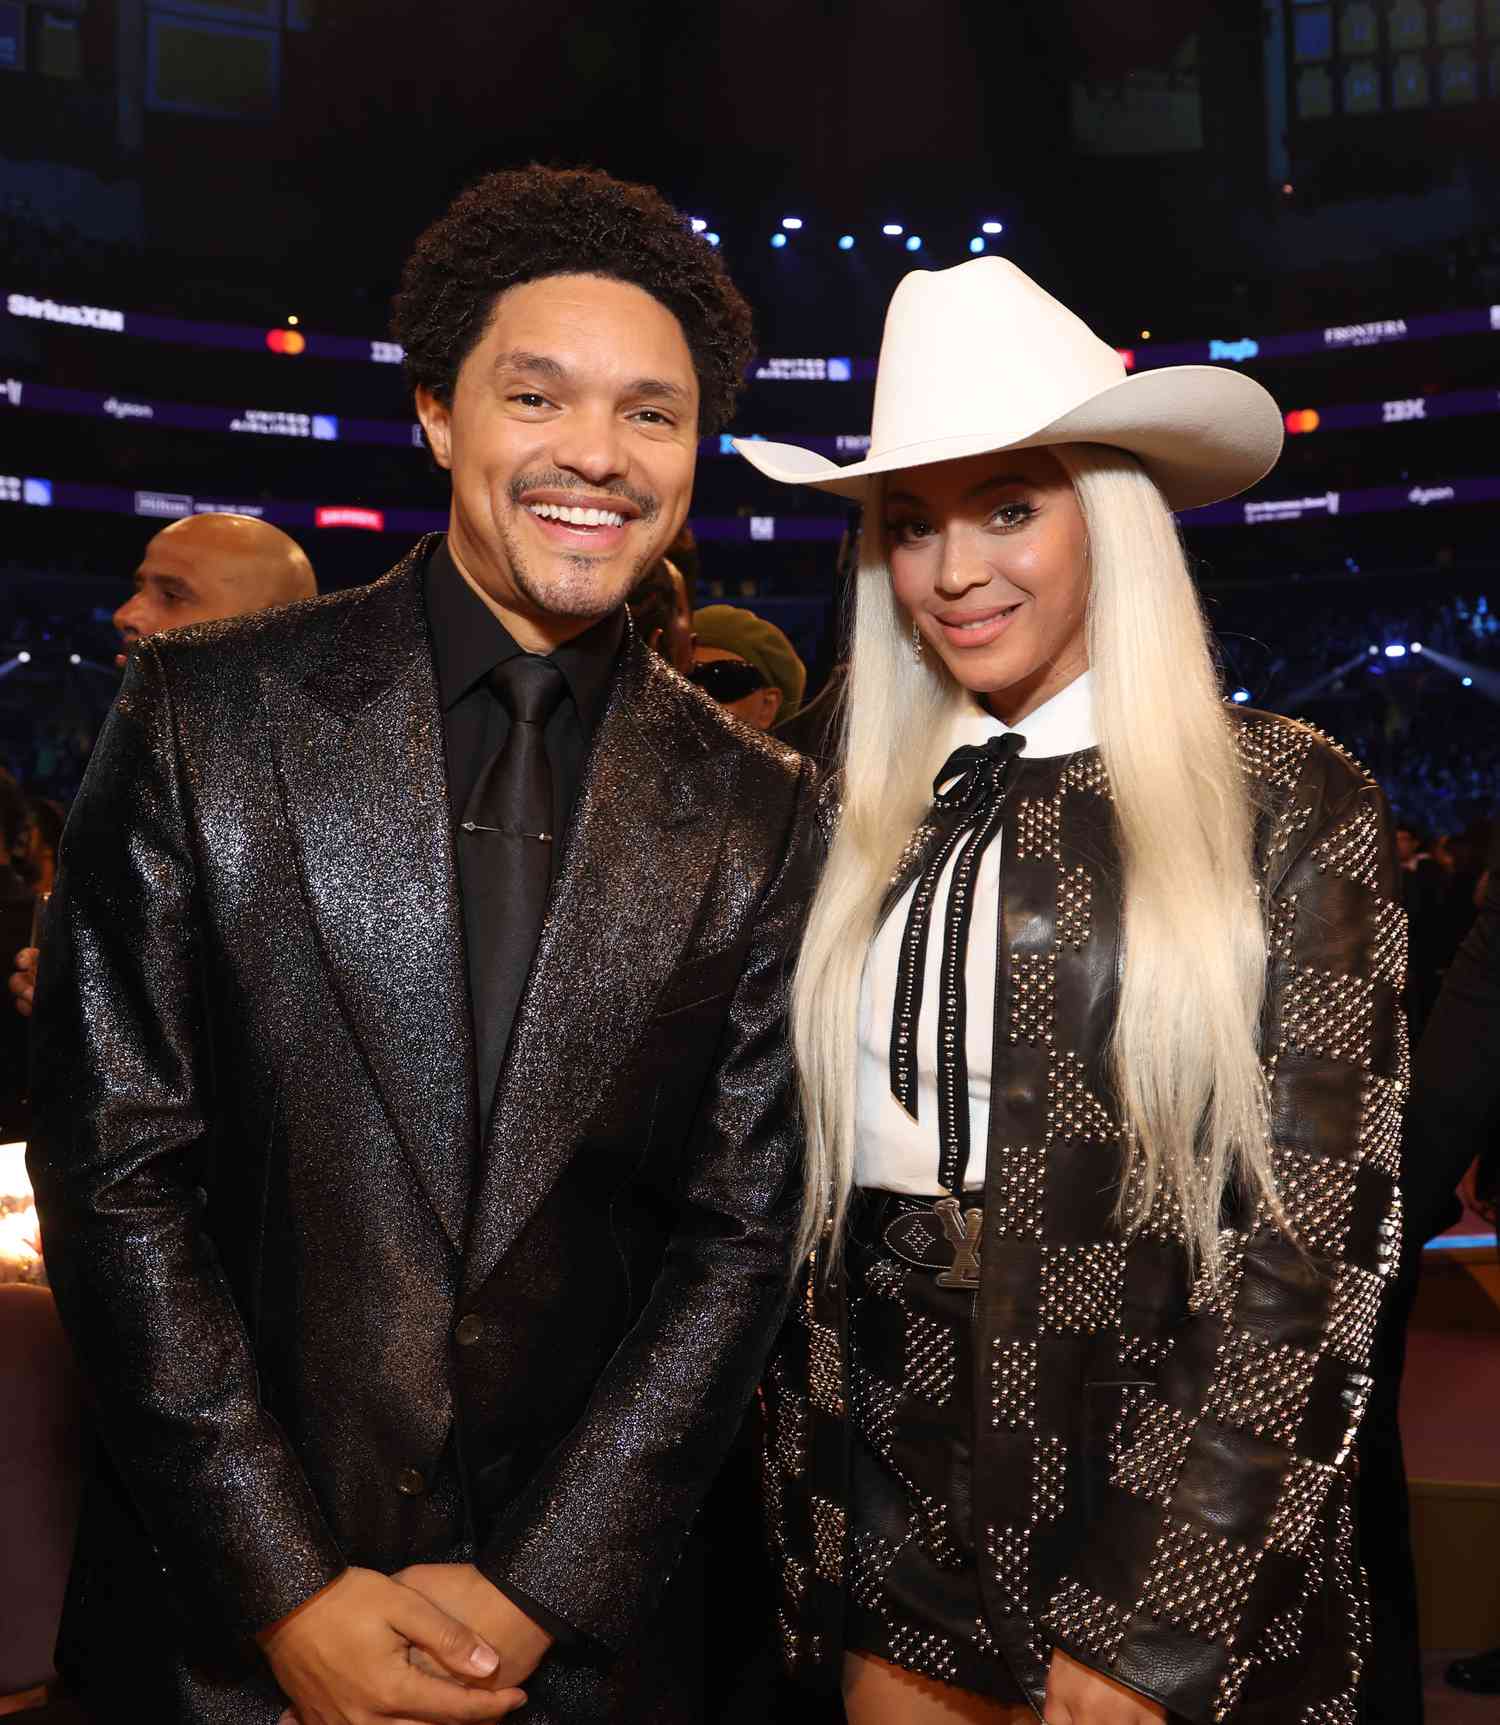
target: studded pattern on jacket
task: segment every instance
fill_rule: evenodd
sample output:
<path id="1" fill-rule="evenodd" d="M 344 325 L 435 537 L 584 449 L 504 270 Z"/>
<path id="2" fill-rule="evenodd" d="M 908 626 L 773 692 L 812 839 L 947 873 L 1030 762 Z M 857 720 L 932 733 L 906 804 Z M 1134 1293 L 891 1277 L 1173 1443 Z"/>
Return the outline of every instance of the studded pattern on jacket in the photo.
<path id="1" fill-rule="evenodd" d="M 1273 1166 L 1295 1244 L 1261 1211 L 1227 1211 L 1218 1277 L 1190 1282 L 1180 1214 L 1165 1195 L 1129 1238 L 1114 1221 L 1121 1164 L 1118 1107 L 1106 1066 L 1121 947 L 1120 868 L 1107 780 L 1097 752 L 1023 763 L 1004 834 L 996 1067 L 976 1329 L 974 1527 L 983 1603 L 974 1642 L 1004 1656 L 1040 1711 L 1053 1646 L 1207 1725 L 1352 1725 L 1368 1621 L 1351 1528 L 1351 1447 L 1369 1391 L 1368 1360 L 1377 1313 L 1399 1251 L 1398 1156 L 1408 1060 L 1404 1014 L 1405 933 L 1385 798 L 1359 763 L 1306 724 L 1240 710 L 1231 719 L 1258 813 L 1255 858 L 1268 929 L 1268 987 L 1260 1041 L 1270 1089 Z M 836 1682 L 845 1585 L 878 1599 L 879 1563 L 843 1545 L 851 1399 L 859 1419 L 861 1385 L 848 1357 L 845 1287 L 814 1263 L 767 1375 L 765 1481 L 770 1543 L 782 1577 L 780 1643 L 794 1674 Z M 920 828 L 897 874 L 898 889 L 942 833 L 938 822 Z M 913 1537 L 942 1538 L 952 1506 L 935 1505 Z M 942 1365 L 909 1336 L 910 1370 L 931 1376 Z M 943 1647 L 922 1654 L 938 1670 Z"/>

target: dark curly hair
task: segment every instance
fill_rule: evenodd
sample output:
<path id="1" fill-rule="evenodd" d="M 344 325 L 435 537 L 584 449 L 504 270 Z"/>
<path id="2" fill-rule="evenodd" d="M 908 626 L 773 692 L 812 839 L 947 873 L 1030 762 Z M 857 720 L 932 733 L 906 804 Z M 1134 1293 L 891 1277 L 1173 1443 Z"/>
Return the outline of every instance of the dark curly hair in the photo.
<path id="1" fill-rule="evenodd" d="M 392 336 L 403 345 L 407 379 L 449 406 L 462 362 L 483 337 L 496 296 L 519 283 L 561 274 L 596 274 L 637 285 L 673 312 L 684 330 L 700 386 L 700 430 L 713 433 L 728 423 L 754 350 L 751 313 L 716 252 L 656 190 L 586 168 L 559 169 L 535 165 L 488 175 L 466 191 L 421 235 L 404 269 L 392 312 Z"/>

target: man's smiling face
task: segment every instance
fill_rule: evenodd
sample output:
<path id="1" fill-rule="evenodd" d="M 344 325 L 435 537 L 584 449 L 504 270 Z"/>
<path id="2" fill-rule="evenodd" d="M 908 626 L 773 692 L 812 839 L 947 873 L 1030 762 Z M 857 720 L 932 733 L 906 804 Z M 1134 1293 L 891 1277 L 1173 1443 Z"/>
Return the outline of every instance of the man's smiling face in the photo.
<path id="1" fill-rule="evenodd" d="M 690 504 L 698 435 L 699 387 L 688 344 L 677 318 L 647 291 L 612 278 L 562 274 L 525 283 L 498 296 L 483 336 L 463 362 L 449 406 L 419 388 L 416 404 L 437 461 L 453 475 L 449 547 L 460 566 L 497 602 L 521 645 L 541 651 L 572 637 L 618 606 L 676 536 Z"/>

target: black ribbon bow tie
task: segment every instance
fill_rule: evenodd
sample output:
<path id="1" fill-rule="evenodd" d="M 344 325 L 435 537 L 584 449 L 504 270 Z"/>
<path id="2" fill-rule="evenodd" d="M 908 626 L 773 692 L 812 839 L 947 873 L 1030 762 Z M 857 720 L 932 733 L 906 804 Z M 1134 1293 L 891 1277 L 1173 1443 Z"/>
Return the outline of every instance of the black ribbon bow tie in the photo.
<path id="1" fill-rule="evenodd" d="M 891 1030 L 890 1077 L 892 1095 L 914 1120 L 918 1117 L 917 1043 L 925 981 L 925 961 L 936 889 L 950 859 L 957 855 L 949 888 L 943 936 L 938 1029 L 939 1177 L 943 1191 L 960 1195 L 970 1152 L 964 979 L 975 884 L 983 854 L 1000 830 L 1017 759 L 1025 745 L 1024 735 L 1011 731 L 980 744 L 955 749 L 934 780 L 934 810 L 943 817 L 957 816 L 922 871 L 913 890 L 902 941 Z"/>
<path id="2" fill-rule="evenodd" d="M 1008 732 L 978 745 L 965 745 L 952 752 L 933 781 L 934 807 L 945 812 L 959 810 L 980 799 L 988 799 L 1000 792 L 1009 763 L 1024 746 L 1024 737 L 1014 732 Z"/>

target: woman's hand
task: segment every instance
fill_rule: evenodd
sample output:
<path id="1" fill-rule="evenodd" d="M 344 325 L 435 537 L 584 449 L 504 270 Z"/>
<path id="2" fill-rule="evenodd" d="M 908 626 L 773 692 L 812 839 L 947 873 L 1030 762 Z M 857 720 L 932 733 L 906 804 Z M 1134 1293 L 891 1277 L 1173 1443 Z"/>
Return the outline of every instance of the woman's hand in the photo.
<path id="1" fill-rule="evenodd" d="M 1082 1664 L 1059 1649 L 1054 1649 L 1050 1664 L 1043 1716 L 1046 1725 L 1157 1725 L 1167 1719 L 1165 1708 L 1123 1685 Z"/>

